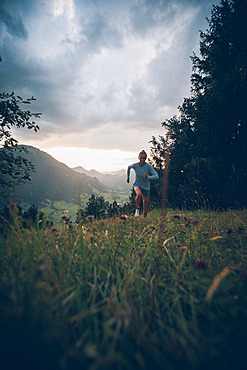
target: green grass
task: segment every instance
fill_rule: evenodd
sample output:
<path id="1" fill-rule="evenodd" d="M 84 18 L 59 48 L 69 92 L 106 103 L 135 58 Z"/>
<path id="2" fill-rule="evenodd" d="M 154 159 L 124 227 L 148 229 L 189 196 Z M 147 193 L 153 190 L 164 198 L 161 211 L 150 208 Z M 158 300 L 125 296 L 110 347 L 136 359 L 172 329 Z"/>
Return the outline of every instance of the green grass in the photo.
<path id="1" fill-rule="evenodd" d="M 67 228 L 65 224 L 55 229 L 20 229 L 17 216 L 6 238 L 1 239 L 0 335 L 1 341 L 1 361 L 7 363 L 8 370 L 17 364 L 32 369 L 210 369 L 246 368 L 245 342 L 247 331 L 247 211 L 229 211 L 221 213 L 200 211 L 191 212 L 168 210 L 166 216 L 159 211 L 152 211 L 146 219 L 130 217 L 126 220 L 116 219 L 95 221 Z"/>
<path id="2" fill-rule="evenodd" d="M 61 217 L 64 213 L 69 217 L 75 222 L 78 209 L 78 205 L 75 204 L 71 202 L 59 201 L 55 201 L 49 200 L 47 199 L 44 203 L 43 201 L 41 205 L 39 208 L 40 211 L 44 213 L 44 215 L 56 224 L 56 225 L 60 223 L 61 219 Z"/>

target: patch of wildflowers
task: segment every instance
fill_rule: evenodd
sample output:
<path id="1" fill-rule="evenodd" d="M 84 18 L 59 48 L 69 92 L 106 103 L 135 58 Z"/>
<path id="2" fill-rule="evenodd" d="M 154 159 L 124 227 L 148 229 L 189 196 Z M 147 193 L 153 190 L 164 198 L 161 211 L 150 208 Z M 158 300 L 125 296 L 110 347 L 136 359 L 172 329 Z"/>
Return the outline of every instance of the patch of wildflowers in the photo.
<path id="1" fill-rule="evenodd" d="M 227 234 L 230 234 L 234 231 L 230 228 L 226 228 L 225 231 Z"/>
<path id="2" fill-rule="evenodd" d="M 194 225 L 195 226 L 199 224 L 199 220 L 195 218 L 190 218 L 186 221 L 185 226 L 186 227 L 188 227 L 190 225 Z"/>
<path id="3" fill-rule="evenodd" d="M 194 269 L 199 270 L 205 270 L 207 266 L 206 267 L 206 263 L 201 259 L 198 259 L 194 265 L 193 266 Z"/>

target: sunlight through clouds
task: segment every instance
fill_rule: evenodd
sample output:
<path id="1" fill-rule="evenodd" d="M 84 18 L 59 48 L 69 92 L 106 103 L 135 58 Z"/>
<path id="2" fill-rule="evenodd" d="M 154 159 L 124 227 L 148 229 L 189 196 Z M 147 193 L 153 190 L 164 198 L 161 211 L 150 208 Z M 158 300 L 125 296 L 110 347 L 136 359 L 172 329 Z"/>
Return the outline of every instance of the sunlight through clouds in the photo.
<path id="1" fill-rule="evenodd" d="M 127 169 L 127 166 L 137 161 L 138 153 L 128 152 L 123 152 L 119 150 L 103 150 L 84 148 L 62 147 L 58 147 L 54 148 L 46 149 L 46 152 L 62 163 L 66 163 L 68 166 L 72 168 L 77 166 L 81 166 L 88 170 L 94 169 L 100 172 L 111 172 L 117 170 L 123 169 Z"/>
<path id="2" fill-rule="evenodd" d="M 33 96 L 37 99 L 30 110 L 43 113 L 38 123 L 41 129 L 35 137 L 24 130 L 16 135 L 20 143 L 37 146 L 42 150 L 68 147 L 71 154 L 71 147 L 104 150 L 106 155 L 114 149 L 124 153 L 136 153 L 142 149 L 149 151 L 149 143 L 153 136 L 165 135 L 160 123 L 179 113 L 177 108 L 190 93 L 191 56 L 194 51 L 198 52 L 199 29 L 205 30 L 212 5 L 221 0 L 141 0 L 121 0 L 117 1 L 105 0 L 53 0 L 49 1 L 29 0 L 1 0 L 0 39 L 2 61 L 0 68 L 1 87 L 3 91 L 16 93 L 24 98 Z"/>
<path id="3" fill-rule="evenodd" d="M 73 19 L 75 14 L 74 1 L 72 0 L 55 0 L 53 1 L 53 5 L 52 7 L 54 16 L 60 16 L 64 14 L 69 18 L 67 19 Z"/>

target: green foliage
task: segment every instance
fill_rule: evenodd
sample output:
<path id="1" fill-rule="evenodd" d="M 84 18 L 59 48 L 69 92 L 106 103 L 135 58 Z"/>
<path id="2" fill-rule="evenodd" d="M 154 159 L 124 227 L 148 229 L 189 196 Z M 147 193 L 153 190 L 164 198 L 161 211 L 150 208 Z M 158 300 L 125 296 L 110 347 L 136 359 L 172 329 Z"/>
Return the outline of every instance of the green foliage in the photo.
<path id="1" fill-rule="evenodd" d="M 95 196 L 95 194 L 92 194 L 90 198 L 88 200 L 86 204 L 84 210 L 83 208 L 77 211 L 76 222 L 79 223 L 81 219 L 89 218 L 93 216 L 93 218 L 98 219 L 103 219 L 107 217 L 112 217 L 118 215 L 122 212 L 123 213 L 129 213 L 131 210 L 130 204 L 119 205 L 116 201 L 113 201 L 113 203 L 109 203 L 109 202 L 105 200 L 103 196 Z"/>
<path id="2" fill-rule="evenodd" d="M 0 195 L 7 195 L 6 190 L 9 189 L 13 189 L 17 185 L 22 182 L 26 182 L 31 180 L 30 173 L 36 169 L 33 164 L 18 153 L 26 152 L 25 148 L 21 147 L 5 147 L 4 149 L 0 148 L 0 164 L 1 168 L 0 177 Z"/>
<path id="3" fill-rule="evenodd" d="M 246 37 L 247 29 L 247 4 L 245 0 L 224 1 L 220 5 L 213 7 L 208 29 L 205 33 L 201 32 L 200 57 L 193 55 L 192 60 L 193 73 L 191 77 L 191 98 L 185 98 L 183 104 L 179 108 L 180 116 L 168 120 L 162 124 L 167 131 L 166 138 L 152 139 L 152 157 L 158 169 L 165 166 L 165 153 L 169 152 L 170 161 L 169 192 L 168 197 L 171 204 L 180 207 L 186 205 L 191 207 L 208 205 L 218 207 L 241 207 L 247 205 L 247 197 L 246 193 L 247 183 L 247 118 L 246 114 L 247 94 L 247 41 Z"/>
<path id="4" fill-rule="evenodd" d="M 103 218 L 106 216 L 108 205 L 109 207 L 109 203 L 104 200 L 103 196 L 96 197 L 94 194 L 92 194 L 87 203 L 85 209 L 85 214 L 88 215 L 92 215 L 96 218 Z"/>
<path id="5" fill-rule="evenodd" d="M 14 216 L 6 238 L 0 240 L 0 338 L 1 364 L 11 369 L 17 366 L 29 369 L 144 369 L 222 369 L 241 368 L 246 359 L 245 348 L 247 309 L 247 286 L 246 282 L 247 256 L 246 252 L 247 220 L 247 211 L 231 211 L 220 213 L 199 211 L 178 213 L 169 209 L 165 215 L 156 211 L 149 214 L 146 219 L 133 217 L 98 220 L 68 228 L 66 223 L 59 228 L 38 228 L 30 230 L 20 227 L 20 215 Z"/>
<path id="6" fill-rule="evenodd" d="M 15 126 L 17 129 L 26 127 L 28 129 L 33 129 L 36 133 L 39 128 L 32 119 L 32 117 L 39 118 L 42 113 L 33 113 L 28 110 L 24 110 L 21 108 L 21 104 L 29 104 L 36 99 L 32 98 L 25 100 L 18 96 L 15 96 L 14 91 L 10 94 L 4 92 L 0 94 L 0 142 L 2 146 L 0 149 L 0 195 L 7 195 L 6 191 L 12 188 L 21 182 L 30 181 L 30 173 L 35 170 L 31 162 L 18 153 L 20 153 L 27 150 L 22 147 L 17 147 L 17 140 L 12 135 L 11 129 Z"/>
<path id="7" fill-rule="evenodd" d="M 30 208 L 23 212 L 23 218 L 28 221 L 30 221 L 32 225 L 34 225 L 42 220 L 44 216 L 43 212 L 39 211 L 33 204 Z"/>
<path id="8" fill-rule="evenodd" d="M 0 235 L 5 236 L 8 232 L 9 228 L 16 225 L 16 220 L 18 220 L 17 223 L 20 228 L 27 228 L 40 227 L 44 225 L 44 213 L 39 210 L 33 205 L 24 211 L 20 205 L 16 204 L 8 203 L 0 213 Z M 51 224 L 51 222 L 47 220 L 47 225 Z"/>
<path id="9" fill-rule="evenodd" d="M 30 121 L 32 117 L 39 118 L 42 113 L 33 113 L 28 110 L 22 110 L 19 104 L 31 104 L 31 102 L 35 100 L 33 97 L 24 101 L 20 96 L 16 97 L 13 91 L 11 94 L 10 94 L 3 92 L 5 93 L 0 93 L 0 120 L 1 124 L 0 137 L 0 141 L 4 141 L 4 147 L 17 145 L 17 140 L 12 137 L 11 129 L 14 125 L 17 128 L 27 127 L 29 129 L 33 129 L 36 133 L 39 129 L 39 128 L 34 121 Z"/>
<path id="10" fill-rule="evenodd" d="M 109 203 L 107 209 L 107 216 L 109 217 L 113 217 L 114 215 L 118 215 L 121 207 L 120 207 L 116 201 L 113 201 L 113 203 Z"/>

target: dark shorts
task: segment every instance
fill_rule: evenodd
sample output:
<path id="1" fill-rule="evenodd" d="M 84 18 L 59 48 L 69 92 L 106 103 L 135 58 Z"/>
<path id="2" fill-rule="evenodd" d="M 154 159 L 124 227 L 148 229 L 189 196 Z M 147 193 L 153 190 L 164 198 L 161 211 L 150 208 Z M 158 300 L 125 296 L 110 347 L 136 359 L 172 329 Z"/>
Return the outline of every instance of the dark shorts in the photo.
<path id="1" fill-rule="evenodd" d="M 138 185 L 138 186 L 141 190 L 143 195 L 147 197 L 150 197 L 150 190 L 144 189 Z"/>

